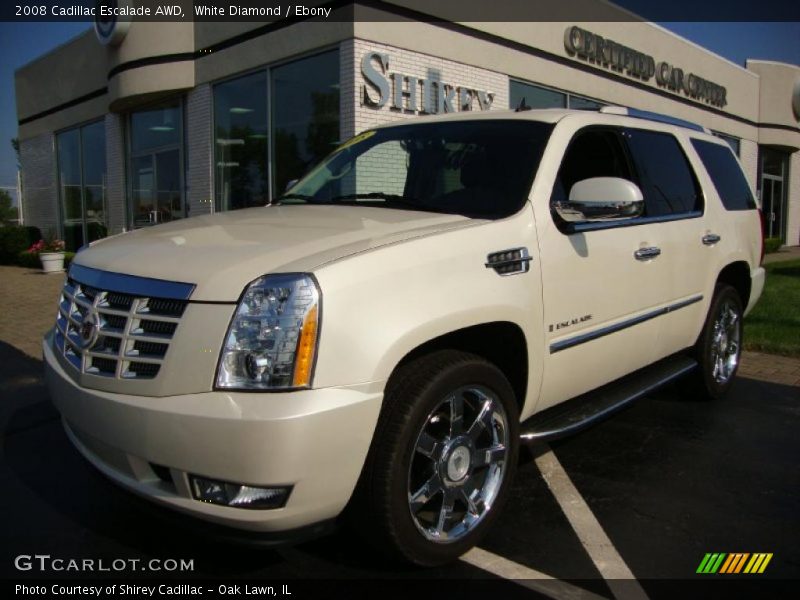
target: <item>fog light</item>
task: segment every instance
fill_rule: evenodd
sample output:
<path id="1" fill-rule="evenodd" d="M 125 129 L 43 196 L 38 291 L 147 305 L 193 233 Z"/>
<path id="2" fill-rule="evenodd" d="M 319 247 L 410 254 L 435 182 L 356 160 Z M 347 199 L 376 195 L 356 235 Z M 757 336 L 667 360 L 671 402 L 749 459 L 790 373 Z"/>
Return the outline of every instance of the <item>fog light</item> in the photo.
<path id="1" fill-rule="evenodd" d="M 196 476 L 190 476 L 192 491 L 195 499 L 205 502 L 232 507 L 254 509 L 271 509 L 282 508 L 288 499 L 292 487 L 275 487 L 265 488 L 214 480 Z"/>

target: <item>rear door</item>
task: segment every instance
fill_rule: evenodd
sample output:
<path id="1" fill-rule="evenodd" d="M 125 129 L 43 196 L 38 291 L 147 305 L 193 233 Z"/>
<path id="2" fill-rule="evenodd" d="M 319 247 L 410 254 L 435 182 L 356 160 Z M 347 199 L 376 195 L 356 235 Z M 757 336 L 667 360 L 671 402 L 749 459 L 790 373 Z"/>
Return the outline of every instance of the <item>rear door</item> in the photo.
<path id="1" fill-rule="evenodd" d="M 656 319 L 659 329 L 652 342 L 654 361 L 693 345 L 703 321 L 708 304 L 706 289 L 716 255 L 715 249 L 722 232 L 713 228 L 709 223 L 717 222 L 706 209 L 701 187 L 679 139 L 671 132 L 630 128 L 624 132 L 637 179 L 645 200 L 645 219 L 649 221 L 654 242 L 661 253 L 658 257 L 663 308 L 667 311 Z"/>

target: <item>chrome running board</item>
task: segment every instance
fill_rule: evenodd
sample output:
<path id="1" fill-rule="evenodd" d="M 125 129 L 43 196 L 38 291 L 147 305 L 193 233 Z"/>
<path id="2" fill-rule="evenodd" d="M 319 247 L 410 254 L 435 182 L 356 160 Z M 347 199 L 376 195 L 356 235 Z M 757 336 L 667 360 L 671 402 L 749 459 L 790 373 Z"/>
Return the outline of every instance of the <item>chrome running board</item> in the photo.
<path id="1" fill-rule="evenodd" d="M 604 419 L 636 400 L 650 393 L 669 382 L 688 373 L 697 367 L 697 362 L 688 356 L 674 355 L 669 357 L 599 388 L 536 414 L 521 424 L 521 442 L 531 443 L 555 439 L 571 435 Z"/>

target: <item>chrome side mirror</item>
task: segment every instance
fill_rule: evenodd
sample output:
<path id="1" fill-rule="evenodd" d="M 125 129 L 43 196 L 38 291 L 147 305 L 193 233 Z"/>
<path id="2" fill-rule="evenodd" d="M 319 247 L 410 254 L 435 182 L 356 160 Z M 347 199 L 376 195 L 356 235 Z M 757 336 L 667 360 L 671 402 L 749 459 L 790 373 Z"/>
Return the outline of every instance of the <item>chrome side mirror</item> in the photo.
<path id="1" fill-rule="evenodd" d="M 597 177 L 583 180 L 576 183 L 571 188 L 568 201 L 554 202 L 553 208 L 566 223 L 595 222 L 604 222 L 630 219 L 642 216 L 644 209 L 643 194 L 637 185 L 625 179 L 613 177 Z"/>

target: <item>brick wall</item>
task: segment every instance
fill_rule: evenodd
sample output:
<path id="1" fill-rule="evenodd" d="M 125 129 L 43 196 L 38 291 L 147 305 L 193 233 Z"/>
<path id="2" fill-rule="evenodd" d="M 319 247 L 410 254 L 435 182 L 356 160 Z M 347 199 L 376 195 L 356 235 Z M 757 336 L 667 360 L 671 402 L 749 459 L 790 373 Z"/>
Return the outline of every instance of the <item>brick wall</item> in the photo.
<path id="1" fill-rule="evenodd" d="M 127 222 L 126 211 L 126 197 L 124 125 L 124 117 L 115 113 L 108 113 L 105 118 L 106 152 L 106 200 L 108 213 L 107 218 L 107 224 L 110 236 L 122 232 L 126 227 Z"/>
<path id="2" fill-rule="evenodd" d="M 59 234 L 58 201 L 56 177 L 55 150 L 54 146 L 55 138 L 50 132 L 20 142 L 20 157 L 22 172 L 23 206 L 25 224 L 38 227 L 45 236 L 50 231 Z"/>
<path id="3" fill-rule="evenodd" d="M 187 161 L 186 182 L 186 201 L 189 209 L 188 216 L 195 216 L 211 212 L 213 204 L 212 179 L 212 163 L 213 159 L 212 146 L 212 89 L 210 84 L 203 84 L 188 92 L 186 104 L 186 157 Z"/>
<path id="4" fill-rule="evenodd" d="M 361 83 L 360 71 L 356 61 L 356 47 L 355 40 L 351 39 L 339 43 L 340 80 L 340 140 L 344 141 L 355 135 L 356 110 L 359 103 L 356 85 Z"/>

